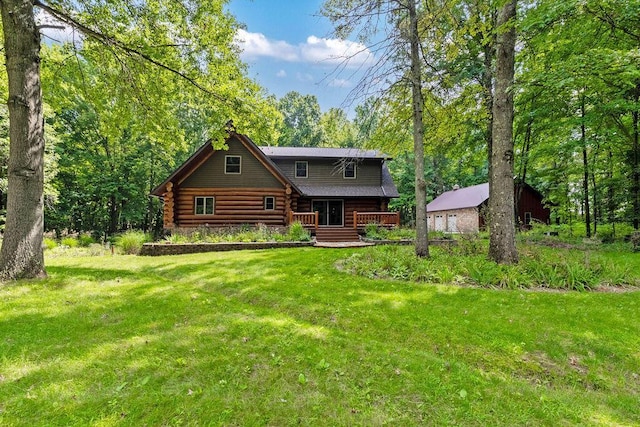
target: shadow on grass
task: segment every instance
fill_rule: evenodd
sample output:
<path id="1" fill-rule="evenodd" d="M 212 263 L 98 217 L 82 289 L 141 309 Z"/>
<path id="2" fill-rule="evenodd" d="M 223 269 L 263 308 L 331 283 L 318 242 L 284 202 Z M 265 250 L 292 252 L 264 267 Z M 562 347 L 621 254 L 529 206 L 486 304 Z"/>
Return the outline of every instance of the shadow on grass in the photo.
<path id="1" fill-rule="evenodd" d="M 615 295 L 619 318 L 598 304 L 615 296 L 547 295 L 440 287 L 356 278 L 335 270 L 334 264 L 345 252 L 286 250 L 144 259 L 121 259 L 128 267 L 116 267 L 106 264 L 117 259 L 80 260 L 72 266 L 48 266 L 50 278 L 39 284 L 18 284 L 35 290 L 7 300 L 0 317 L 1 417 L 14 422 L 28 415 L 32 424 L 84 424 L 98 420 L 115 424 L 124 417 L 127 423 L 156 425 L 203 420 L 216 424 L 288 424 L 302 413 L 308 420 L 345 425 L 381 421 L 415 424 L 429 416 L 422 408 L 444 403 L 442 423 L 497 421 L 481 399 L 470 394 L 472 386 L 500 402 L 502 417 L 518 412 L 518 402 L 502 401 L 501 389 L 523 393 L 520 399 L 531 407 L 539 404 L 540 383 L 524 389 L 522 383 L 535 382 L 541 365 L 548 363 L 548 356 L 529 359 L 525 371 L 516 361 L 535 351 L 550 353 L 556 363 L 568 354 L 575 354 L 573 369 L 566 361 L 556 369 L 547 392 L 583 384 L 596 388 L 592 373 L 575 371 L 575 366 L 593 370 L 588 354 L 617 354 L 613 360 L 625 372 L 638 360 L 631 343 L 617 338 L 625 316 L 640 315 L 636 298 Z M 630 420 L 631 414 L 609 409 L 611 419 Z M 616 386 L 601 380 L 595 393 L 612 391 Z M 543 414 L 530 414 L 521 423 L 544 420 Z M 459 396 L 460 389 L 469 389 L 468 405 Z M 560 410 L 579 420 L 571 406 Z M 551 398 L 551 407 L 563 397 Z"/>

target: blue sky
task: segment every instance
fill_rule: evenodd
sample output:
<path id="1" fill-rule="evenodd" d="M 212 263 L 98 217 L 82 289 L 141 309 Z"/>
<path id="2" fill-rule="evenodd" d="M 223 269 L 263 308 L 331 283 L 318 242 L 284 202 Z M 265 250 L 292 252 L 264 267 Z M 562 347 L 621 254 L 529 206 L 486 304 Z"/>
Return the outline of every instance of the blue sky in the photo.
<path id="1" fill-rule="evenodd" d="M 238 42 L 243 49 L 242 60 L 249 65 L 250 75 L 271 93 L 279 98 L 290 91 L 296 91 L 302 94 L 311 94 L 316 96 L 323 112 L 332 107 L 343 107 L 349 114 L 356 105 L 346 106 L 345 101 L 350 91 L 357 83 L 361 70 L 373 62 L 374 56 L 367 48 L 353 41 L 336 39 L 331 36 L 332 26 L 329 20 L 318 15 L 323 0 L 230 0 L 227 9 L 247 28 L 238 34 Z M 346 56 L 353 56 L 346 67 L 341 67 Z"/>

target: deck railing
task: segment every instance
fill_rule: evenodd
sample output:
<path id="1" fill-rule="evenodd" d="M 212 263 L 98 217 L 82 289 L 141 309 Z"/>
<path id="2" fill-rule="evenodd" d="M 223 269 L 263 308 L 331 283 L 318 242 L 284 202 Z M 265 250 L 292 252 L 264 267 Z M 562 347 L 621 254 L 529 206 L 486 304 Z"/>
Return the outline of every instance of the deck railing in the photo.
<path id="1" fill-rule="evenodd" d="M 301 223 L 304 227 L 310 227 L 316 229 L 318 228 L 318 222 L 319 216 L 318 211 L 312 212 L 297 212 L 289 211 L 289 224 L 297 222 Z"/>
<path id="2" fill-rule="evenodd" d="M 361 212 L 353 211 L 353 220 L 354 228 L 356 229 L 359 227 L 364 227 L 368 224 L 376 224 L 389 227 L 394 226 L 400 226 L 400 219 L 399 212 Z"/>

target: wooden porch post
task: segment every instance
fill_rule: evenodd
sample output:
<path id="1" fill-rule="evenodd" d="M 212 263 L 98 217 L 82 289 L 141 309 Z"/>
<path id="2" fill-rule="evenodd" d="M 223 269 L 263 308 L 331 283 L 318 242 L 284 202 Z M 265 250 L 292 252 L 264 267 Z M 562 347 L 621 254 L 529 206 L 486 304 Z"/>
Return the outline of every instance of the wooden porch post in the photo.
<path id="1" fill-rule="evenodd" d="M 357 211 L 354 210 L 353 213 L 353 223 L 354 229 L 358 230 L 357 229 Z"/>
<path id="2" fill-rule="evenodd" d="M 317 231 L 319 224 L 319 212 L 317 211 L 315 211 L 315 228 Z"/>

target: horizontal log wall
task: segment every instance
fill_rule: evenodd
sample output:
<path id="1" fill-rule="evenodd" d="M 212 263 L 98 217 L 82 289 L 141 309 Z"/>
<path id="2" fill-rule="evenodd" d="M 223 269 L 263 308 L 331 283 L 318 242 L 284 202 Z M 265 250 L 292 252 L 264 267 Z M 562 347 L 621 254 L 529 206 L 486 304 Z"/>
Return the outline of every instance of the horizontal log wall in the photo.
<path id="1" fill-rule="evenodd" d="M 241 189 L 235 188 L 180 188 L 176 195 L 175 224 L 180 227 L 195 227 L 204 225 L 215 226 L 263 223 L 267 225 L 285 225 L 286 218 L 285 211 L 285 190 L 281 188 L 245 188 Z M 215 197 L 214 210 L 214 215 L 195 215 L 195 197 L 211 197 Z M 275 210 L 264 210 L 264 199 L 267 195 L 275 197 Z"/>

